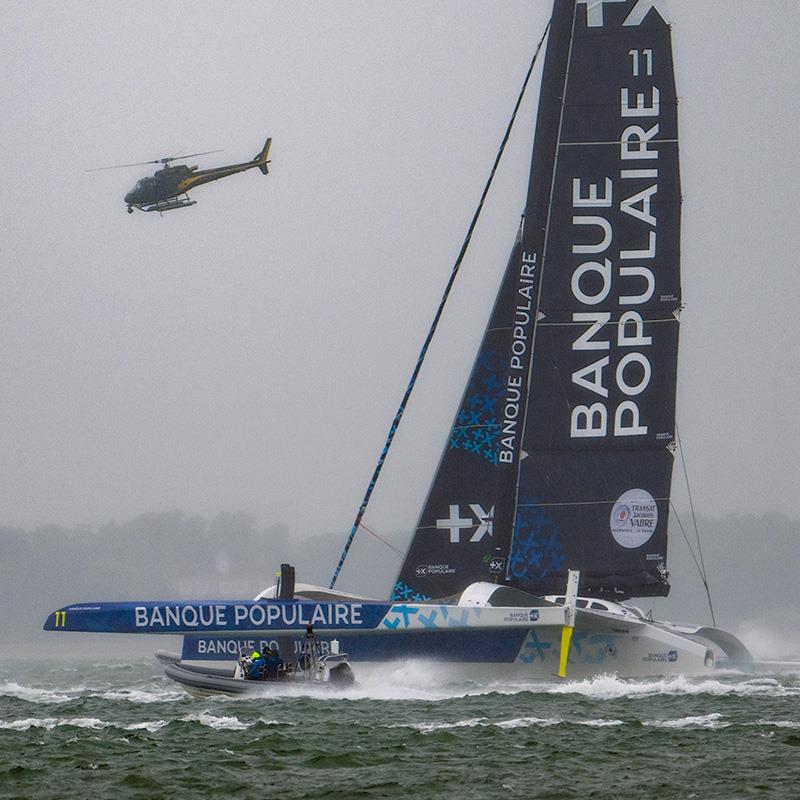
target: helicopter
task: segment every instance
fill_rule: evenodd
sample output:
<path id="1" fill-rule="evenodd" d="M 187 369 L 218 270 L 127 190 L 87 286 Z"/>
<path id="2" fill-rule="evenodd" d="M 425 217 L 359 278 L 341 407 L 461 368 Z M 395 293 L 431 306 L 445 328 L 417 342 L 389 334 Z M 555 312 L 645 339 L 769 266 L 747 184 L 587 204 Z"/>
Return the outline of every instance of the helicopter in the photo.
<path id="1" fill-rule="evenodd" d="M 198 171 L 198 167 L 181 164 L 172 166 L 171 162 L 222 151 L 218 150 L 179 156 L 171 156 L 144 162 L 91 169 L 86 171 L 95 171 L 153 164 L 162 164 L 161 169 L 156 170 L 152 177 L 142 177 L 124 197 L 128 213 L 132 214 L 135 209 L 147 212 L 163 212 L 193 205 L 197 202 L 188 198 L 188 191 L 200 185 L 257 167 L 264 175 L 268 174 L 269 155 L 272 139 L 268 137 L 261 151 L 250 161 Z"/>

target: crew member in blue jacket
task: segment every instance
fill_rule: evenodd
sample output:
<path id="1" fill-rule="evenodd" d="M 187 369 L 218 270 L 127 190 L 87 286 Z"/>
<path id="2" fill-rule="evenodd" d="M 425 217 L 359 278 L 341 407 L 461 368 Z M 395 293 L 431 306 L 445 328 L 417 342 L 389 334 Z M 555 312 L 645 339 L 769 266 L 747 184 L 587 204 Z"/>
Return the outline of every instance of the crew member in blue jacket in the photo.
<path id="1" fill-rule="evenodd" d="M 264 672 L 266 665 L 266 660 L 262 654 L 255 649 L 250 656 L 251 662 L 248 678 L 255 680 L 264 680 Z"/>
<path id="2" fill-rule="evenodd" d="M 276 680 L 280 677 L 280 673 L 283 666 L 284 662 L 279 653 L 270 649 L 266 644 L 262 648 L 262 656 L 265 660 L 264 675 L 266 680 Z"/>

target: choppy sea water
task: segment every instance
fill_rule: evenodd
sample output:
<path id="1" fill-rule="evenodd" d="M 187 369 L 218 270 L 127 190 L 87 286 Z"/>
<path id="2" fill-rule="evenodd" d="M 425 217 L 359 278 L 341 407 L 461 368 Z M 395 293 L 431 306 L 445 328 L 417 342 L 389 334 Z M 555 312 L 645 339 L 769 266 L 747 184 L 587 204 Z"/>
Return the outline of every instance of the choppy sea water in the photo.
<path id="1" fill-rule="evenodd" d="M 194 798 L 240 796 L 274 798 L 590 798 L 800 798 L 800 672 L 750 675 L 723 673 L 707 678 L 634 681 L 605 676 L 587 681 L 537 684 L 464 682 L 433 671 L 429 665 L 413 664 L 382 672 L 358 672 L 356 686 L 345 691 L 272 689 L 257 697 L 195 700 L 165 678 L 154 660 L 131 663 L 0 664 L 0 798 Z"/>

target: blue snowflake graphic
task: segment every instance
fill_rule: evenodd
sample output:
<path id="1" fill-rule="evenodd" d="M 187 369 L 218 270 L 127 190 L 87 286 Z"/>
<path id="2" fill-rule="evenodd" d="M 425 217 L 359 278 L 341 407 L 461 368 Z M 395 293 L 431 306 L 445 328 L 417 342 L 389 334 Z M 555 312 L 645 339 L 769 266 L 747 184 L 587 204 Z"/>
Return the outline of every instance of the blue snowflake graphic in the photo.
<path id="1" fill-rule="evenodd" d="M 545 511 L 536 505 L 537 498 L 520 498 L 513 537 L 509 569 L 510 576 L 515 579 L 534 581 L 560 571 L 564 563 L 565 558 L 558 531 L 554 522 Z"/>
<path id="2" fill-rule="evenodd" d="M 506 366 L 493 350 L 484 350 L 478 356 L 469 387 L 469 391 L 459 412 L 449 438 L 449 449 L 461 449 L 480 456 L 494 464 L 498 463 L 500 425 L 496 408 L 501 403 L 503 394 L 503 384 L 500 378 L 504 373 Z"/>
<path id="3" fill-rule="evenodd" d="M 391 598 L 392 601 L 409 602 L 422 602 L 430 599 L 430 597 L 418 592 L 410 586 L 399 580 L 394 586 Z"/>

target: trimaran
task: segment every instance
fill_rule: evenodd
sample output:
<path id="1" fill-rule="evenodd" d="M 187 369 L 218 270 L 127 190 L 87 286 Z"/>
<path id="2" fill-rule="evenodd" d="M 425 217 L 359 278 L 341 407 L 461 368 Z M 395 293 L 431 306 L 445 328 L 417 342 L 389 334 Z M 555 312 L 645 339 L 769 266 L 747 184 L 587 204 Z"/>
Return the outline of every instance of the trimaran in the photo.
<path id="1" fill-rule="evenodd" d="M 675 402 L 681 293 L 679 271 L 681 201 L 676 95 L 669 23 L 655 0 L 555 0 L 547 40 L 526 207 L 480 347 L 390 600 L 372 600 L 342 593 L 330 588 L 294 584 L 293 572 L 285 566 L 282 582 L 249 601 L 86 603 L 67 606 L 48 615 L 46 630 L 184 634 L 182 654 L 163 659 L 195 670 L 218 671 L 247 649 L 270 643 L 292 660 L 292 641 L 312 625 L 323 651 L 335 639 L 354 665 L 417 658 L 457 664 L 460 671 L 498 678 L 584 677 L 609 672 L 630 677 L 707 672 L 723 654 L 729 662 L 747 663 L 751 656 L 736 636 L 714 627 L 686 627 L 652 619 L 623 600 L 669 594 L 666 554 L 671 481 L 675 448 Z M 390 443 L 420 364 L 391 429 Z M 378 470 L 352 531 L 357 530 Z"/>

